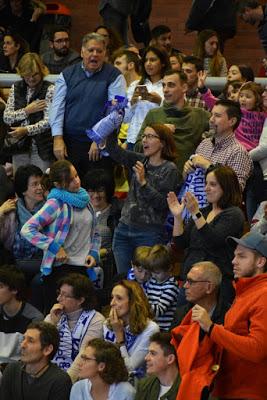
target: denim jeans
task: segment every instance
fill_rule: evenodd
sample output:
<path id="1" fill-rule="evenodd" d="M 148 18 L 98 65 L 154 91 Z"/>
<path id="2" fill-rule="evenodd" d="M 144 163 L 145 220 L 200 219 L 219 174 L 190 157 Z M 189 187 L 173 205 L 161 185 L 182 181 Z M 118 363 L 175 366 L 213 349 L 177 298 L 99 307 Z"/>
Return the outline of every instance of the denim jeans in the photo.
<path id="1" fill-rule="evenodd" d="M 165 236 L 163 232 L 156 232 L 143 230 L 136 227 L 131 226 L 124 224 L 120 222 L 116 228 L 114 232 L 112 248 L 117 268 L 118 274 L 127 273 L 131 265 L 131 261 L 136 247 L 141 246 L 152 246 L 159 243 L 166 244 Z"/>

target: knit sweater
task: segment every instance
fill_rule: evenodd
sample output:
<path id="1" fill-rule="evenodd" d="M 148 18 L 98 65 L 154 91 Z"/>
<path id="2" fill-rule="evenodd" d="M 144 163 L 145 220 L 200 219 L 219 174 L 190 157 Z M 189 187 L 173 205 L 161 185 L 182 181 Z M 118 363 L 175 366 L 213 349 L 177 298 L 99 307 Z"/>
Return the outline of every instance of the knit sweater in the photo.
<path id="1" fill-rule="evenodd" d="M 43 258 L 41 266 L 41 271 L 43 275 L 49 275 L 52 270 L 52 266 L 55 260 L 56 255 L 63 244 L 68 234 L 73 216 L 73 208 L 67 204 L 55 199 L 48 199 L 44 205 L 22 228 L 21 233 L 30 243 L 43 250 Z M 93 221 L 91 233 L 88 243 L 88 254 L 93 256 L 98 262 L 101 239 L 96 229 L 96 219 L 95 212 L 92 205 L 89 202 L 88 207 L 93 216 Z"/>
<path id="2" fill-rule="evenodd" d="M 236 298 L 234 303 L 226 314 L 224 326 L 215 324 L 210 336 L 213 341 L 224 348 L 224 351 L 221 364 L 221 368 L 218 374 L 215 386 L 214 395 L 223 398 L 240 398 L 258 400 L 266 399 L 267 354 L 267 278 L 267 274 L 265 273 L 249 278 L 243 278 L 239 279 L 236 285 Z"/>
<path id="3" fill-rule="evenodd" d="M 112 135 L 107 140 L 106 147 L 111 157 L 118 162 L 131 168 L 139 161 L 146 163 L 145 170 L 147 184 L 141 187 L 134 174 L 131 180 L 130 189 L 126 200 L 122 209 L 121 217 L 120 221 L 124 224 L 134 226 L 147 231 L 152 230 L 162 232 L 164 228 L 163 224 L 167 216 L 168 208 L 166 197 L 169 191 L 176 191 L 179 179 L 177 169 L 174 163 L 169 161 L 164 161 L 160 166 L 152 166 L 149 162 L 142 154 L 124 150 L 118 146 L 116 137 Z"/>

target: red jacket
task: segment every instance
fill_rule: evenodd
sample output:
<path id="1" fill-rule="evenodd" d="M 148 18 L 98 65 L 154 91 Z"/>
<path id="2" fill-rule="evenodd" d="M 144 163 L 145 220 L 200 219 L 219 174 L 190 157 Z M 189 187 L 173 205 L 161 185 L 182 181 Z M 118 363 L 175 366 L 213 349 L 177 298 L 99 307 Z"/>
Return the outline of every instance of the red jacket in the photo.
<path id="1" fill-rule="evenodd" d="M 200 327 L 198 323 L 192 323 L 191 319 L 192 313 L 191 309 L 186 315 L 180 325 L 172 330 L 172 343 L 176 349 L 181 380 L 176 400 L 200 400 L 202 391 L 206 387 L 210 387 L 215 377 L 219 367 L 221 352 L 220 346 L 211 341 L 207 335 L 199 342 L 200 331 Z"/>
<path id="2" fill-rule="evenodd" d="M 251 278 L 245 278 L 239 279 L 236 285 L 236 297 L 232 306 L 226 314 L 224 326 L 220 325 L 215 325 L 211 333 L 211 339 L 217 344 L 224 348 L 221 364 L 221 368 L 216 378 L 214 395 L 223 398 L 247 398 L 255 400 L 262 400 L 267 399 L 267 272 Z"/>

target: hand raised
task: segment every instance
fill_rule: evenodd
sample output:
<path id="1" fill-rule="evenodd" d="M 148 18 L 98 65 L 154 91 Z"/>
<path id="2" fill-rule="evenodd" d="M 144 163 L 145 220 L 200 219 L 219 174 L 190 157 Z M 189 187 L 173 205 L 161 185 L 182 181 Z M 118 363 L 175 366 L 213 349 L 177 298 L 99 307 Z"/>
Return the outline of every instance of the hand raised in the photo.
<path id="1" fill-rule="evenodd" d="M 144 186 L 146 183 L 145 173 L 145 169 L 144 165 L 141 161 L 137 161 L 134 167 L 133 168 L 134 173 L 135 171 L 137 181 L 138 181 L 141 186 Z"/>
<path id="2" fill-rule="evenodd" d="M 173 192 L 169 192 L 167 196 L 167 200 L 169 208 L 174 217 L 179 217 L 181 216 L 185 206 L 183 201 L 180 203 L 177 197 L 177 195 Z"/>

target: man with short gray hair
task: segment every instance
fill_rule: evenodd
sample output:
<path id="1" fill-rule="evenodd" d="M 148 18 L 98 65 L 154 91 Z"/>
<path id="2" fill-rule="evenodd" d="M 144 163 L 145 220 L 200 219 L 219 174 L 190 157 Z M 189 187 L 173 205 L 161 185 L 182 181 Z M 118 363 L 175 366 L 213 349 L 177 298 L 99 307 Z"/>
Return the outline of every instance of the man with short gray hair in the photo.
<path id="1" fill-rule="evenodd" d="M 209 396 L 210 390 L 218 368 L 216 367 L 220 358 L 220 351 L 217 351 L 217 346 L 213 344 L 205 331 L 197 324 L 192 321 L 192 315 L 194 308 L 197 305 L 207 312 L 212 321 L 218 325 L 223 324 L 225 313 L 230 305 L 224 304 L 220 296 L 220 287 L 222 279 L 222 275 L 219 269 L 214 263 L 207 261 L 201 261 L 192 265 L 187 275 L 184 285 L 186 298 L 189 304 L 184 310 L 184 316 L 179 325 L 172 330 L 173 339 L 172 343 L 177 350 L 177 355 L 181 381 L 178 393 L 177 399 L 198 399 L 207 400 Z"/>
<path id="2" fill-rule="evenodd" d="M 181 307 L 178 307 L 172 324 L 172 328 L 180 324 L 185 316 L 195 304 L 199 304 L 209 312 L 213 321 L 222 324 L 224 320 L 224 315 L 231 305 L 222 300 L 220 293 L 220 287 L 222 280 L 222 274 L 219 268 L 213 263 L 209 261 L 202 261 L 192 265 L 184 283 L 185 295 L 187 302 L 187 304 Z"/>
<path id="3" fill-rule="evenodd" d="M 106 50 L 104 37 L 96 33 L 90 33 L 83 36 L 81 52 L 82 62 L 68 67 L 60 74 L 56 84 L 54 97 L 49 117 L 53 138 L 54 136 L 54 153 L 57 159 L 61 159 L 68 158 L 74 165 L 77 170 L 80 177 L 84 176 L 86 172 L 96 164 L 98 168 L 101 166 L 105 168 L 109 162 L 108 157 L 100 161 L 99 151 L 96 143 L 90 141 L 86 134 L 86 129 L 91 129 L 100 119 L 104 117 L 105 107 L 108 100 L 114 99 L 115 95 L 126 96 L 126 85 L 125 80 L 119 70 L 110 64 L 105 63 Z"/>

